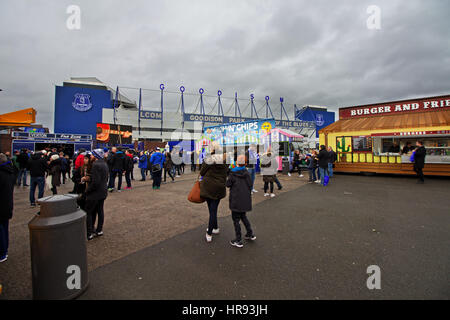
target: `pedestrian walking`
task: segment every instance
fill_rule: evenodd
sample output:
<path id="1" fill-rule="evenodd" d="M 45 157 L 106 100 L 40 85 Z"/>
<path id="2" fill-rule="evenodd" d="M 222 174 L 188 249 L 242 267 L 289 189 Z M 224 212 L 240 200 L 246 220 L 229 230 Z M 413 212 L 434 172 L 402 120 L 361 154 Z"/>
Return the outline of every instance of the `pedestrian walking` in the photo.
<path id="1" fill-rule="evenodd" d="M 319 168 L 320 178 L 320 183 L 323 187 L 324 185 L 324 179 L 326 174 L 327 176 L 328 172 L 329 154 L 326 149 L 325 145 L 321 145 L 320 148 L 319 154 L 317 156 Z"/>
<path id="2" fill-rule="evenodd" d="M 173 180 L 171 181 L 174 182 L 174 177 L 172 173 L 173 162 L 172 161 L 170 152 L 166 152 L 165 154 L 164 169 L 164 182 L 166 182 L 166 176 L 168 173 L 169 177 Z"/>
<path id="3" fill-rule="evenodd" d="M 190 158 L 191 156 L 191 172 L 196 172 L 196 163 L 197 159 L 195 150 L 194 149 L 191 153 Z"/>
<path id="4" fill-rule="evenodd" d="M 96 149 L 92 151 L 91 159 L 92 165 L 91 169 L 90 180 L 86 189 L 86 201 L 87 223 L 87 236 L 88 240 L 92 240 L 95 237 L 99 237 L 103 235 L 104 215 L 104 202 L 107 197 L 109 168 L 104 159 L 104 153 L 103 149 Z M 97 219 L 97 227 L 94 226 Z"/>
<path id="5" fill-rule="evenodd" d="M 153 153 L 150 159 L 152 176 L 153 176 L 153 189 L 160 189 L 162 175 L 162 171 L 164 163 L 165 157 L 161 152 L 160 148 L 158 146 L 155 153 Z"/>
<path id="6" fill-rule="evenodd" d="M 312 155 L 307 156 L 307 163 L 309 174 L 309 183 L 313 183 L 317 181 L 318 180 L 316 175 L 317 159 L 316 160 L 317 153 L 314 149 L 311 154 Z"/>
<path id="7" fill-rule="evenodd" d="M 36 207 L 36 203 L 35 196 L 36 187 L 38 187 L 38 199 L 44 197 L 45 181 L 45 176 L 48 169 L 48 165 L 45 156 L 42 152 L 37 152 L 32 155 L 28 162 L 27 167 L 30 173 L 30 191 L 29 198 L 31 207 Z"/>
<path id="8" fill-rule="evenodd" d="M 61 161 L 59 155 L 55 153 L 51 156 L 49 166 L 49 172 L 48 172 L 51 177 L 51 186 L 52 186 L 51 190 L 54 196 L 55 195 L 57 194 L 57 189 L 61 184 Z"/>
<path id="9" fill-rule="evenodd" d="M 254 241 L 256 238 L 251 227 L 251 225 L 246 215 L 246 213 L 252 210 L 252 200 L 251 196 L 252 192 L 252 180 L 250 174 L 245 166 L 247 162 L 245 154 L 237 157 L 237 166 L 232 169 L 227 180 L 226 185 L 230 189 L 229 198 L 229 207 L 232 213 L 232 218 L 235 230 L 235 239 L 230 241 L 230 245 L 240 248 L 244 247 L 243 246 L 240 221 L 242 221 L 246 229 L 245 239 Z"/>
<path id="10" fill-rule="evenodd" d="M 15 180 L 14 169 L 11 160 L 10 161 L 4 153 L 0 153 L 0 184 L 2 192 L 0 194 L 0 201 L 1 205 L 0 214 L 0 263 L 4 262 L 8 259 L 9 239 L 9 220 L 11 220 L 13 215 L 13 197 Z"/>
<path id="11" fill-rule="evenodd" d="M 126 150 L 125 153 L 125 160 L 124 164 L 125 170 L 125 177 L 127 185 L 128 186 L 124 189 L 132 189 L 131 180 L 131 174 L 134 168 L 133 158 L 133 154 L 128 150 Z"/>
<path id="12" fill-rule="evenodd" d="M 109 189 L 110 192 L 113 192 L 115 188 L 115 178 L 118 177 L 117 192 L 121 192 L 122 179 L 125 168 L 125 159 L 126 161 L 125 154 L 119 149 L 113 147 L 109 156 L 108 162 L 110 166 Z"/>
<path id="13" fill-rule="evenodd" d="M 258 160 L 258 156 L 257 149 L 255 144 L 251 144 L 246 152 L 246 168 L 250 175 L 252 184 L 251 183 L 252 191 L 251 189 L 252 194 L 258 192 L 254 187 L 254 185 L 256 174 L 256 167 L 255 169 Z"/>
<path id="14" fill-rule="evenodd" d="M 329 158 L 328 167 L 328 174 L 330 178 L 333 176 L 333 170 L 334 164 L 337 159 L 337 156 L 332 147 L 328 147 Z"/>
<path id="15" fill-rule="evenodd" d="M 78 152 L 79 153 L 75 153 L 74 158 L 74 164 L 72 174 L 72 181 L 74 182 L 74 186 L 72 191 L 69 193 L 77 194 L 77 193 L 81 179 L 80 170 L 82 166 L 84 163 L 84 153 L 87 151 L 83 148 L 80 148 Z"/>
<path id="16" fill-rule="evenodd" d="M 65 159 L 64 154 L 65 153 L 61 152 L 59 153 L 59 157 L 61 165 L 61 172 L 62 182 L 64 185 L 66 180 L 67 166 L 68 166 L 66 158 Z"/>
<path id="17" fill-rule="evenodd" d="M 27 183 L 27 170 L 26 168 L 28 163 L 29 157 L 27 150 L 28 149 L 23 148 L 20 153 L 17 157 L 17 160 L 16 160 L 19 165 L 19 170 L 17 184 L 20 188 L 22 181 L 24 187 L 29 186 Z"/>
<path id="18" fill-rule="evenodd" d="M 417 141 L 416 144 L 417 148 L 414 152 L 414 171 L 416 172 L 418 180 L 417 183 L 422 184 L 424 183 L 424 177 L 423 170 L 425 162 L 426 152 L 426 150 L 424 146 L 422 141 Z"/>
<path id="19" fill-rule="evenodd" d="M 218 144 L 214 143 L 210 145 L 210 154 L 206 155 L 200 169 L 201 182 L 200 183 L 200 196 L 206 200 L 209 212 L 209 219 L 208 228 L 206 234 L 206 241 L 211 243 L 213 234 L 219 234 L 220 230 L 218 226 L 217 216 L 218 208 L 221 199 L 223 199 L 226 195 L 226 182 L 228 166 L 225 162 L 226 160 L 226 155 L 222 150 Z"/>
<path id="20" fill-rule="evenodd" d="M 139 181 L 145 181 L 146 179 L 146 174 L 148 162 L 147 156 L 144 151 L 141 151 L 140 154 L 138 166 L 139 170 L 140 168 L 141 176 L 141 180 Z"/>
<path id="21" fill-rule="evenodd" d="M 276 179 L 276 175 L 278 168 L 278 163 L 275 156 L 270 150 L 261 156 L 261 175 L 263 176 L 264 188 L 264 196 L 275 197 L 274 190 L 274 184 Z M 270 186 L 270 195 L 268 192 Z"/>

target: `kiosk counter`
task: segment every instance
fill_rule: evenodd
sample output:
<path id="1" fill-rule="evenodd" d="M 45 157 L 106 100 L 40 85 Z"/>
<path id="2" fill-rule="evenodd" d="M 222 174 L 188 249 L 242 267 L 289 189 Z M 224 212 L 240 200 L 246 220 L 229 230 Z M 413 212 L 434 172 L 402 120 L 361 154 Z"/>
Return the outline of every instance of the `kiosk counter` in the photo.
<path id="1" fill-rule="evenodd" d="M 340 120 L 319 131 L 320 144 L 333 147 L 337 154 L 337 158 L 334 171 L 339 172 L 357 172 L 407 174 L 414 175 L 413 164 L 410 159 L 417 140 L 422 141 L 427 151 L 425 162 L 424 175 L 450 176 L 450 95 L 444 96 L 398 101 L 379 104 L 342 108 L 338 109 Z"/>

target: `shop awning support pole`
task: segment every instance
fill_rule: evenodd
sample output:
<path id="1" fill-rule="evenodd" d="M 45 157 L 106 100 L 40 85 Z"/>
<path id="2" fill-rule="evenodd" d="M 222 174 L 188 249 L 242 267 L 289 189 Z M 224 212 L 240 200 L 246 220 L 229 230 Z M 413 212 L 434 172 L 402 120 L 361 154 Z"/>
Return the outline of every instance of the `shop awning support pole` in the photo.
<path id="1" fill-rule="evenodd" d="M 164 84 L 160 84 L 161 96 L 161 127 L 160 134 L 162 137 L 163 127 L 163 96 L 164 88 Z"/>

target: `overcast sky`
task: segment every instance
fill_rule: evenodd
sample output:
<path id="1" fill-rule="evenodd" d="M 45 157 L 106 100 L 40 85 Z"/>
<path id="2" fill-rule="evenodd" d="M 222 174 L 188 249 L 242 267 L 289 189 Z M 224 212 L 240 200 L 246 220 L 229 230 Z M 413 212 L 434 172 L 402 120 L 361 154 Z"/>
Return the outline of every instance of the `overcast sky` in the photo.
<path id="1" fill-rule="evenodd" d="M 241 98 L 247 98 L 252 92 L 259 101 L 269 94 L 271 104 L 276 110 L 282 95 L 291 118 L 293 104 L 302 105 L 309 104 L 327 106 L 336 110 L 340 107 L 450 93 L 450 0 L 423 1 L 372 0 L 336 1 L 265 0 L 251 1 L 240 0 L 172 1 L 115 1 L 111 0 L 79 1 L 38 1 L 2 0 L 0 6 L 0 99 L 1 114 L 24 107 L 33 107 L 38 111 L 37 122 L 53 129 L 54 86 L 72 77 L 96 77 L 112 87 L 120 86 L 158 89 L 160 83 L 164 83 L 167 90 L 177 91 L 181 84 L 190 92 L 196 92 L 202 86 L 208 94 L 215 95 L 218 89 L 223 90 L 223 96 L 233 96 L 236 90 Z M 66 26 L 67 15 L 66 8 L 73 3 L 81 8 L 81 30 L 69 30 Z M 381 10 L 381 30 L 368 30 L 366 23 L 369 15 L 366 11 L 369 5 L 377 5 Z M 177 102 L 173 102 L 165 107 L 178 108 Z M 186 111 L 193 111 L 193 101 Z M 230 103 L 224 103 L 225 112 Z"/>

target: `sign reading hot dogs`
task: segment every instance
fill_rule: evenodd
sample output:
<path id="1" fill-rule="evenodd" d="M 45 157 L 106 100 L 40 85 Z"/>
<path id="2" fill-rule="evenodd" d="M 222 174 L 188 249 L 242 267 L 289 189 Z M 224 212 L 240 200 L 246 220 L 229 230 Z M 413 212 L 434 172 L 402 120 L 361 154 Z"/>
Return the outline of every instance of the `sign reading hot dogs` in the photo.
<path id="1" fill-rule="evenodd" d="M 414 112 L 422 112 L 438 110 L 445 108 L 450 108 L 450 96 L 442 96 L 440 97 L 424 98 L 422 99 L 408 100 L 379 104 L 342 108 L 339 111 L 339 115 L 340 119 L 344 119 L 360 117 L 365 117 L 403 113 Z"/>

